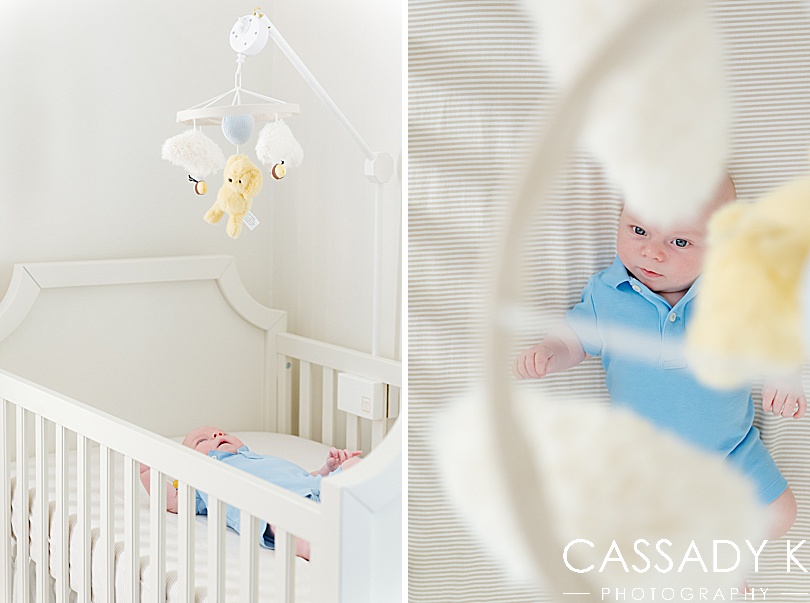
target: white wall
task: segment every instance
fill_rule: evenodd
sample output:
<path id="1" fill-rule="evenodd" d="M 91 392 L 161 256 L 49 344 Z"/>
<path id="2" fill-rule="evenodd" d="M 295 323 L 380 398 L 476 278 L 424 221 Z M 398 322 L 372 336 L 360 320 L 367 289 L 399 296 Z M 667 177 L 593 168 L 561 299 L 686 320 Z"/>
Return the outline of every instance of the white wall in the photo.
<path id="1" fill-rule="evenodd" d="M 209 194 L 196 197 L 183 170 L 159 158 L 162 141 L 184 129 L 175 123 L 176 112 L 232 88 L 235 57 L 226 40 L 236 18 L 253 10 L 253 3 L 177 0 L 130 0 L 108 3 L 84 0 L 74 2 L 5 0 L 0 5 L 0 182 L 0 291 L 7 287 L 14 262 L 191 254 L 232 254 L 248 291 L 260 301 L 289 311 L 291 326 L 303 334 L 366 350 L 369 345 L 370 249 L 361 243 L 370 233 L 361 204 L 370 206 L 371 185 L 359 186 L 352 174 L 362 171 L 362 159 L 351 142 L 321 109 L 273 48 L 247 62 L 242 83 L 248 89 L 300 103 L 303 112 L 291 125 L 305 149 L 305 166 L 278 183 L 268 178 L 252 209 L 263 224 L 235 241 L 224 235 L 224 224 L 210 226 L 201 217 L 214 198 L 222 175 L 211 176 Z M 397 155 L 401 144 L 401 4 L 369 1 L 297 0 L 286 6 L 277 1 L 279 15 L 271 18 L 374 147 Z M 390 248 L 399 231 L 398 183 L 386 187 L 392 211 L 388 218 Z M 214 127 L 205 130 L 229 155 L 233 150 Z M 399 260 L 389 247 L 387 262 L 396 267 Z M 376 50 L 365 52 L 366 35 Z M 388 73 L 380 77 L 382 63 L 389 63 Z M 397 294 L 388 282 L 389 298 Z"/>
<path id="2" fill-rule="evenodd" d="M 301 114 L 288 122 L 306 152 L 302 168 L 290 171 L 280 187 L 274 207 L 274 225 L 273 302 L 291 312 L 291 327 L 299 332 L 370 352 L 372 299 L 374 186 L 363 176 L 364 157 L 360 148 L 279 52 L 273 55 L 276 96 L 301 105 Z M 271 20 L 372 149 L 392 155 L 397 165 L 401 162 L 402 132 L 402 2 L 391 0 L 274 0 L 267 9 Z M 399 173 L 385 186 L 383 263 L 387 267 L 383 290 L 384 307 L 380 351 L 392 357 L 399 342 L 399 294 L 401 275 L 398 270 L 401 245 L 401 202 Z"/>

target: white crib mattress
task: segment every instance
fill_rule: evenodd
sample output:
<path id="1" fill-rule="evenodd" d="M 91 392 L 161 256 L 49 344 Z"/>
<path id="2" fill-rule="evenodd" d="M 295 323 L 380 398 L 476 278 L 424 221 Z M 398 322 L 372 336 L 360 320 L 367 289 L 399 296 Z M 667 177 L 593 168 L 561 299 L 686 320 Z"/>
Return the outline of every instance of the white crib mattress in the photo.
<path id="1" fill-rule="evenodd" d="M 261 432 L 235 432 L 253 451 L 287 458 L 310 470 L 320 468 L 326 457 L 329 448 L 319 443 L 290 435 Z M 115 454 L 115 499 L 117 503 L 115 515 L 116 551 L 115 580 L 117 596 L 121 596 L 124 578 L 123 568 L 118 562 L 123 546 L 124 521 L 122 508 L 124 504 L 123 471 L 123 457 Z M 177 576 L 178 560 L 178 516 L 167 512 L 166 541 L 167 602 L 179 601 Z M 149 529 L 149 497 L 144 489 L 140 489 L 141 601 L 150 600 Z M 200 516 L 195 518 L 196 533 L 195 572 L 198 602 L 207 601 L 206 587 L 208 526 L 206 517 Z M 239 535 L 228 529 L 226 533 L 226 597 L 228 601 L 238 599 L 240 568 Z M 274 551 L 259 548 L 259 589 L 261 601 L 275 601 Z M 75 563 L 78 553 L 73 530 L 77 505 L 75 482 L 76 472 L 75 451 L 71 451 L 69 461 L 71 485 L 69 494 L 71 521 L 69 545 L 71 564 L 70 579 L 71 587 L 75 590 L 78 580 Z M 100 494 L 97 486 L 100 472 L 98 446 L 91 448 L 91 466 L 93 473 L 91 496 L 92 548 L 96 547 L 100 521 Z M 298 557 L 296 561 L 296 603 L 311 602 L 308 574 L 309 564 Z M 31 536 L 31 558 L 37 560 L 39 552 L 39 535 L 42 529 L 39 519 L 31 511 L 36 495 L 33 491 L 29 497 L 29 512 Z M 51 455 L 49 477 L 50 500 L 55 501 L 54 455 Z M 94 590 L 100 588 L 100 570 L 94 557 L 91 575 Z M 18 509 L 16 497 L 12 497 L 12 530 L 15 540 Z M 29 462 L 29 491 L 34 489 L 34 459 Z M 59 534 L 51 533 L 50 544 L 51 553 L 59 547 L 55 541 Z M 56 574 L 51 556 L 51 575 Z M 50 506 L 52 518 L 54 506 L 52 501 Z"/>

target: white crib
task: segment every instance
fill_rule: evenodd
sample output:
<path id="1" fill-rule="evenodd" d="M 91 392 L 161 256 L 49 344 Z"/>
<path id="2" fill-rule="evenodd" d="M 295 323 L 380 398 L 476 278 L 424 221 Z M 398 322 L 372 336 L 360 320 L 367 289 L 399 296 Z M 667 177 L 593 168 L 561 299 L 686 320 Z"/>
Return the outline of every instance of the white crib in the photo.
<path id="1" fill-rule="evenodd" d="M 0 428 L 5 437 L 0 446 L 0 599 L 8 601 L 183 601 L 373 602 L 401 600 L 401 441 L 398 403 L 401 380 L 401 363 L 286 333 L 286 314 L 260 305 L 244 291 L 231 256 L 205 256 L 17 265 L 0 311 Z M 253 450 L 286 456 L 303 464 L 322 463 L 328 445 L 364 449 L 367 458 L 349 472 L 323 480 L 320 505 L 249 475 L 229 469 L 165 436 L 180 436 L 199 424 L 214 424 L 241 435 Z M 338 409 L 339 372 L 379 383 L 384 399 L 358 406 L 355 415 Z M 275 527 L 276 551 L 259 548 L 255 523 L 259 517 Z M 224 528 L 225 504 L 241 509 L 241 535 Z M 178 480 L 179 514 L 166 513 L 164 500 L 171 481 Z M 195 488 L 209 493 L 209 517 L 194 515 Z M 311 561 L 294 557 L 294 536 L 311 542 Z M 139 484 L 139 462 L 152 466 L 150 498 Z"/>

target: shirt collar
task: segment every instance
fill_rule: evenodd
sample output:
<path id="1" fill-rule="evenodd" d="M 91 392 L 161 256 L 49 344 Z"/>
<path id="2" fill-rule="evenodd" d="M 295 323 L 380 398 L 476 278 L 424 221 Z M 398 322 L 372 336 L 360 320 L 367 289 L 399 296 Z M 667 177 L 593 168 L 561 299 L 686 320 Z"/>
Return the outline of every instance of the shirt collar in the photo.
<path id="1" fill-rule="evenodd" d="M 617 255 L 613 262 L 608 268 L 604 270 L 602 278 L 606 284 L 614 288 L 618 288 L 622 283 L 635 284 L 656 297 L 660 297 L 658 294 L 651 291 L 642 283 L 636 278 L 632 277 Z M 683 297 L 675 306 L 683 306 L 695 297 L 702 276 L 699 276 Z"/>
<path id="2" fill-rule="evenodd" d="M 208 456 L 221 460 L 225 458 L 239 454 L 248 458 L 261 458 L 261 455 L 250 451 L 246 445 L 241 447 L 234 453 L 224 450 L 220 451 L 216 450 L 211 450 L 208 452 Z"/>
<path id="3" fill-rule="evenodd" d="M 631 282 L 631 278 L 625 267 L 620 260 L 618 256 L 616 256 L 612 264 L 608 268 L 604 270 L 602 278 L 603 278 L 604 282 L 612 287 L 617 288 L 622 282 Z"/>

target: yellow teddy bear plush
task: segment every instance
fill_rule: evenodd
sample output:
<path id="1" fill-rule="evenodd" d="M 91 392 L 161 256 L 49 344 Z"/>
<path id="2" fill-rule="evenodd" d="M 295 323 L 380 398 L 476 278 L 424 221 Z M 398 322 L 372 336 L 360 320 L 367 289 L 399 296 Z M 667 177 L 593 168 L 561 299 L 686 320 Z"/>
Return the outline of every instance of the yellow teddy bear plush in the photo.
<path id="1" fill-rule="evenodd" d="M 226 229 L 227 234 L 234 239 L 240 236 L 242 228 L 242 220 L 250 209 L 253 198 L 258 194 L 262 185 L 262 175 L 260 169 L 245 155 L 233 155 L 227 161 L 224 172 L 224 182 L 218 192 L 216 201 L 203 217 L 205 221 L 212 224 L 218 223 L 224 213 L 230 214 Z"/>
<path id="2" fill-rule="evenodd" d="M 765 375 L 778 376 L 798 371 L 802 363 L 810 358 L 810 352 L 803 343 L 800 292 L 803 270 L 810 257 L 810 178 L 803 178 L 775 190 L 756 203 L 739 203 L 728 205 L 714 214 L 708 226 L 708 249 L 705 255 L 700 294 L 696 298 L 696 309 L 687 334 L 687 350 L 695 372 L 707 384 L 719 387 L 737 385 Z"/>

